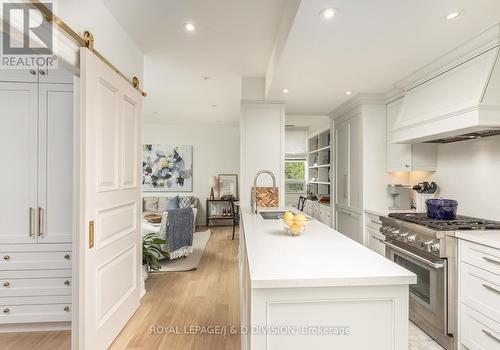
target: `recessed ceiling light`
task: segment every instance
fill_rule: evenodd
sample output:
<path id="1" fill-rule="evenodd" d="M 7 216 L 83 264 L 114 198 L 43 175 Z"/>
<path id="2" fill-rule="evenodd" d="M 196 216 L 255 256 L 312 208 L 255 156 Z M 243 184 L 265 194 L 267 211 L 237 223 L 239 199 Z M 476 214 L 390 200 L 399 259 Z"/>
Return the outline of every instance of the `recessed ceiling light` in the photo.
<path id="1" fill-rule="evenodd" d="M 287 93 L 290 91 L 287 89 L 283 89 L 282 91 L 283 93 Z"/>
<path id="2" fill-rule="evenodd" d="M 335 15 L 337 11 L 335 8 L 326 8 L 320 11 L 320 17 L 325 20 L 327 20 L 332 19 Z"/>
<path id="3" fill-rule="evenodd" d="M 190 22 L 184 24 L 184 28 L 188 31 L 193 32 L 191 31 L 195 31 L 196 28 L 195 27 L 193 23 L 188 23 Z"/>
<path id="4" fill-rule="evenodd" d="M 353 93 L 350 91 L 346 91 L 345 93 L 346 95 L 350 95 Z"/>
<path id="5" fill-rule="evenodd" d="M 203 80 L 207 80 L 211 79 L 211 77 L 207 75 L 203 75 L 205 76 L 201 76 L 202 81 Z"/>
<path id="6" fill-rule="evenodd" d="M 456 11 L 452 11 L 454 12 L 450 12 L 446 17 L 445 16 L 446 20 L 451 20 L 456 18 L 459 17 L 460 13 L 461 12 Z"/>

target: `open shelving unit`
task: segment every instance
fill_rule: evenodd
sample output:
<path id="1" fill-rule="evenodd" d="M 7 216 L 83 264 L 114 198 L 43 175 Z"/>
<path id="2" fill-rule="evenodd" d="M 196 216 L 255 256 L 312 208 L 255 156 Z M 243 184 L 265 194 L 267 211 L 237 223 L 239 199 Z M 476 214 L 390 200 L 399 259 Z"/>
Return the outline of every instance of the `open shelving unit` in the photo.
<path id="1" fill-rule="evenodd" d="M 330 196 L 331 194 L 332 175 L 331 168 L 331 133 L 330 128 L 327 128 L 310 135 L 308 142 L 308 158 L 307 162 L 308 166 L 308 178 L 309 190 L 314 194 L 319 196 L 324 195 Z"/>

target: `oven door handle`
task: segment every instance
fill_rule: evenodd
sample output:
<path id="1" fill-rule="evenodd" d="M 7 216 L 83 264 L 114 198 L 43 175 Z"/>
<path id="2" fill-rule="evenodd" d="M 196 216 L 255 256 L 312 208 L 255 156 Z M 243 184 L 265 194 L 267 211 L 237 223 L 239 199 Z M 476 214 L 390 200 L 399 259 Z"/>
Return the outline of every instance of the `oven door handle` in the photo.
<path id="1" fill-rule="evenodd" d="M 425 264 L 434 268 L 435 269 L 443 268 L 444 267 L 444 263 L 438 263 L 431 261 L 416 254 L 410 252 L 396 245 L 390 243 L 386 241 L 380 240 L 383 244 L 397 251 L 415 259 Z"/>

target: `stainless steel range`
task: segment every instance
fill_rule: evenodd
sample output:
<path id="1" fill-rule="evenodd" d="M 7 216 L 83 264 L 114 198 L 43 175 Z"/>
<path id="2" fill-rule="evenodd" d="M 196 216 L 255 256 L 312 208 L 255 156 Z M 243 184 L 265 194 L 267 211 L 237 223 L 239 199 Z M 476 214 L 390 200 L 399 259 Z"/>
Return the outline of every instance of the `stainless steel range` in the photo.
<path id="1" fill-rule="evenodd" d="M 418 283 L 410 286 L 410 319 L 446 349 L 456 349 L 454 338 L 457 334 L 458 322 L 457 316 L 458 304 L 458 267 L 457 254 L 458 246 L 455 232 L 461 230 L 477 230 L 500 229 L 500 222 L 486 220 L 462 216 L 457 216 L 456 220 L 437 220 L 428 218 L 426 214 L 416 213 L 390 213 L 389 218 L 381 217 L 382 225 L 381 232 L 385 237 L 386 257 L 416 274 Z"/>

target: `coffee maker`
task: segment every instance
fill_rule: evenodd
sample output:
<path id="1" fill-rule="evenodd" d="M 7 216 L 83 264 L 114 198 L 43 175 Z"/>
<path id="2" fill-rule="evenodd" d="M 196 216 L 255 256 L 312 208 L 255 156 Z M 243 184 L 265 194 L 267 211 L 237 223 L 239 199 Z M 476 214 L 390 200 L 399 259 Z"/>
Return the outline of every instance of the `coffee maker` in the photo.
<path id="1" fill-rule="evenodd" d="M 410 186 L 399 184 L 388 184 L 388 192 L 392 197 L 393 201 L 393 205 L 388 208 L 391 210 L 407 210 L 411 209 L 412 205 L 412 201 L 411 190 Z"/>

